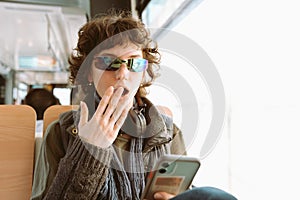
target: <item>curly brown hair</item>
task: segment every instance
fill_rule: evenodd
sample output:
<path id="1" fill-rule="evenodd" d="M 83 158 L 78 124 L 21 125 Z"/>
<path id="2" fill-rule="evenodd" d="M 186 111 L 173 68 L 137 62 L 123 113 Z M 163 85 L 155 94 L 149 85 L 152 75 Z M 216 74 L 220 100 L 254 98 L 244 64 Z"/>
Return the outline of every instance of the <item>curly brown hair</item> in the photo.
<path id="1" fill-rule="evenodd" d="M 78 32 L 78 42 L 76 47 L 73 51 L 68 60 L 70 73 L 69 79 L 71 84 L 84 86 L 88 84 L 88 73 L 89 73 L 94 55 L 104 49 L 108 49 L 118 45 L 134 44 L 141 48 L 143 53 L 143 57 L 148 60 L 148 66 L 146 75 L 140 87 L 138 92 L 140 96 L 145 96 L 147 93 L 145 88 L 151 85 L 155 79 L 159 76 L 158 69 L 159 71 L 160 53 L 158 52 L 157 45 L 150 37 L 150 33 L 146 28 L 142 21 L 132 16 L 131 12 L 123 10 L 114 10 L 110 9 L 105 13 L 96 16 L 80 28 Z M 117 36 L 119 37 L 112 37 Z"/>

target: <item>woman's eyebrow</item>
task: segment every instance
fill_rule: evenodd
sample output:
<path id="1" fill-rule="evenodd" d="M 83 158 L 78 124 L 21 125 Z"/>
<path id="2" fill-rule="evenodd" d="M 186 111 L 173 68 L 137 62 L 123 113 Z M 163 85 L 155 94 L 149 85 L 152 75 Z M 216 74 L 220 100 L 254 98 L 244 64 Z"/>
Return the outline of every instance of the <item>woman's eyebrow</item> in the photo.
<path id="1" fill-rule="evenodd" d="M 114 54 L 108 53 L 102 53 L 104 54 L 100 54 L 100 56 L 105 56 L 114 57 L 118 57 Z"/>
<path id="2" fill-rule="evenodd" d="M 129 58 L 138 58 L 142 56 L 139 54 L 133 54 L 135 55 L 130 55 Z"/>
<path id="3" fill-rule="evenodd" d="M 122 55 L 120 56 L 119 54 L 119 56 L 113 53 L 107 52 L 103 52 L 105 53 L 100 53 L 99 57 L 100 56 L 105 56 L 118 58 L 117 57 L 119 58 L 123 56 Z M 142 57 L 142 55 L 138 53 L 135 53 L 131 52 L 134 54 L 129 55 L 131 54 L 128 54 L 128 58 L 138 58 Z"/>

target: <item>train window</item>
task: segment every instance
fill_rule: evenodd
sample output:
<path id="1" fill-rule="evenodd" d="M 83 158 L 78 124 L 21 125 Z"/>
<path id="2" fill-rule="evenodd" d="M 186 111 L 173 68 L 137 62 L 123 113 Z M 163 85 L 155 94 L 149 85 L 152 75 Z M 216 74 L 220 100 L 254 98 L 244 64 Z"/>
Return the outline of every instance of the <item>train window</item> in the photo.
<path id="1" fill-rule="evenodd" d="M 165 22 L 169 19 L 176 9 L 178 9 L 180 6 L 185 0 L 174 0 L 170 1 L 158 0 L 153 0 L 151 1 L 150 1 L 145 9 L 142 13 L 142 19 L 144 23 L 151 27 L 162 27 Z"/>
<path id="2" fill-rule="evenodd" d="M 58 70 L 58 62 L 53 57 L 49 56 L 42 56 L 39 55 L 35 56 L 19 56 L 18 63 L 18 68 L 20 69 L 24 69 L 41 70 Z"/>

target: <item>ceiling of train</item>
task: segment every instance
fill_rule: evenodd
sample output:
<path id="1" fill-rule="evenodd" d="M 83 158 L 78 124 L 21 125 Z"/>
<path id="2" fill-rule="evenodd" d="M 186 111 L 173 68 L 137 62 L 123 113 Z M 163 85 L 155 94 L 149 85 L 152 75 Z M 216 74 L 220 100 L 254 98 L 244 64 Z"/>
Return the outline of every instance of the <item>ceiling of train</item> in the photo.
<path id="1" fill-rule="evenodd" d="M 4 27 L 0 33 L 0 56 L 1 64 L 7 67 L 17 70 L 25 70 L 30 68 L 32 70 L 54 70 L 63 69 L 67 62 L 67 55 L 74 46 L 77 38 L 76 33 L 81 25 L 86 21 L 86 14 L 83 9 L 76 7 L 40 5 L 22 4 L 18 3 L 0 2 L 0 11 L 1 15 L 0 22 Z"/>

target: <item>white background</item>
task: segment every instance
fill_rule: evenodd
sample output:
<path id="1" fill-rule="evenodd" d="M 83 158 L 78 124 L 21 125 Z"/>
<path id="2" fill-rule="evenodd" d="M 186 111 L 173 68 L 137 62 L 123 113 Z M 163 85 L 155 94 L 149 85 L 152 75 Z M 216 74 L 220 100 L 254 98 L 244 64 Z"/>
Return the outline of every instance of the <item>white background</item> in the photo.
<path id="1" fill-rule="evenodd" d="M 300 3 L 295 0 L 280 1 L 276 0 L 205 0 L 173 30 L 184 34 L 199 44 L 206 52 L 212 60 L 220 73 L 225 88 L 227 104 L 226 121 L 222 136 L 213 152 L 203 160 L 201 168 L 195 180 L 196 185 L 200 186 L 205 185 L 215 186 L 230 192 L 240 199 L 246 200 L 261 199 L 299 199 L 300 161 L 299 129 L 300 115 L 300 54 Z M 190 153 L 196 153 L 200 146 L 196 144 L 190 149 Z"/>

